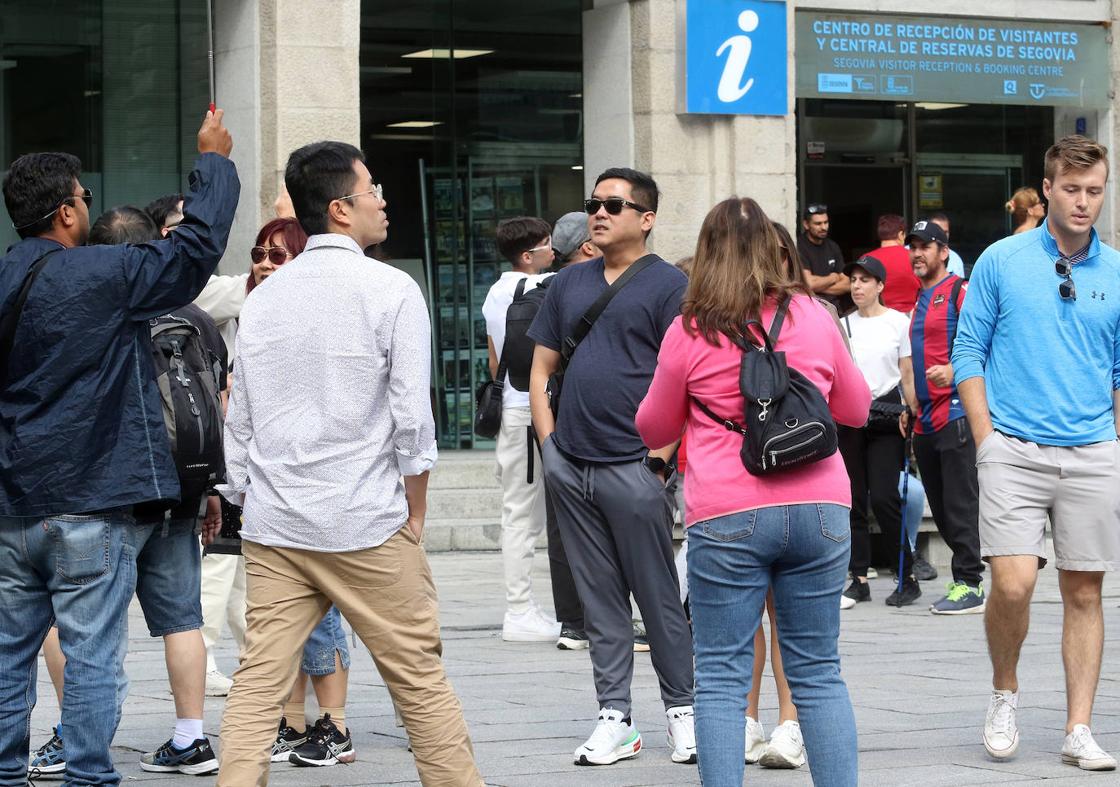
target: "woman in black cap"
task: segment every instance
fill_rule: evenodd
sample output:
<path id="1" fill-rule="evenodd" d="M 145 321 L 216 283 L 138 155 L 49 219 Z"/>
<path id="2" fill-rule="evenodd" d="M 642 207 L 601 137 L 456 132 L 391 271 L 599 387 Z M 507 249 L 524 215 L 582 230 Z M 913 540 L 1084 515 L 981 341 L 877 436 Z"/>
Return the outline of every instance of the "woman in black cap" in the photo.
<path id="1" fill-rule="evenodd" d="M 869 423 L 860 428 L 839 426 L 839 445 L 851 481 L 852 491 L 851 525 L 852 547 L 850 566 L 852 582 L 841 598 L 841 609 L 847 609 L 862 601 L 871 601 L 867 578 L 871 557 L 868 517 L 869 504 L 882 533 L 890 544 L 900 543 L 901 507 L 898 480 L 903 464 L 904 443 L 897 416 L 876 415 L 874 402 Z M 845 266 L 844 272 L 850 277 L 852 298 L 858 310 L 842 319 L 857 366 L 863 374 L 876 401 L 896 405 L 903 403 L 901 386 L 913 386 L 908 316 L 883 306 L 881 296 L 886 278 L 885 268 L 879 260 L 865 256 Z M 913 573 L 913 556 L 907 539 L 904 546 L 903 584 L 886 599 L 886 605 L 902 607 L 913 603 L 922 595 Z"/>

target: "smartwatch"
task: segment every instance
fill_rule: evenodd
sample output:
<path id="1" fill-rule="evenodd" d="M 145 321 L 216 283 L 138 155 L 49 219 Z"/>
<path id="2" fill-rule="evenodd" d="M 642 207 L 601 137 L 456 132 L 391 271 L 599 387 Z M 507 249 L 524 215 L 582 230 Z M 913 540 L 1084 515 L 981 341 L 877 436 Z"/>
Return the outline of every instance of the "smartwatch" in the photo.
<path id="1" fill-rule="evenodd" d="M 647 455 L 643 460 L 644 465 L 653 473 L 661 473 L 665 471 L 667 464 L 665 460 L 659 457 Z"/>

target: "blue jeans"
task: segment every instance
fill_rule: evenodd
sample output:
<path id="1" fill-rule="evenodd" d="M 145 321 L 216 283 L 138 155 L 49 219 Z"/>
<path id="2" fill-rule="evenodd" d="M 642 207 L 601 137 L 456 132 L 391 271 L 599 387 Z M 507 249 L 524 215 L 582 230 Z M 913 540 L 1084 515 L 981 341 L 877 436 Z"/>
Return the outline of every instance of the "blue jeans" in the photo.
<path id="1" fill-rule="evenodd" d="M 339 653 L 339 659 L 343 669 L 348 670 L 350 666 L 350 655 L 340 613 L 336 607 L 332 605 L 324 617 L 315 627 L 305 644 L 301 662 L 301 670 L 306 674 L 312 676 L 323 676 L 335 673 L 335 651 Z"/>
<path id="2" fill-rule="evenodd" d="M 751 687 L 754 633 L 759 625 L 768 587 L 773 588 L 783 664 L 801 725 L 814 784 L 820 787 L 854 787 L 858 781 L 857 735 L 852 707 L 840 670 L 838 646 L 840 601 L 850 554 L 849 509 L 835 504 L 805 504 L 762 508 L 697 523 L 689 528 L 687 561 L 696 664 L 695 722 L 700 774 L 704 787 L 741 787 L 743 781 L 746 696 Z"/>
<path id="3" fill-rule="evenodd" d="M 127 610 L 135 586 L 136 572 L 132 531 L 136 526 L 128 508 L 86 515 L 47 517 L 0 517 L 0 719 L 0 785 L 26 785 L 31 711 L 36 701 L 37 656 L 53 618 L 58 627 L 62 650 L 67 658 L 62 716 L 62 735 L 67 751 L 66 785 L 117 785 L 120 781 L 109 751 L 118 721 L 118 675 L 122 670 L 127 638 Z"/>

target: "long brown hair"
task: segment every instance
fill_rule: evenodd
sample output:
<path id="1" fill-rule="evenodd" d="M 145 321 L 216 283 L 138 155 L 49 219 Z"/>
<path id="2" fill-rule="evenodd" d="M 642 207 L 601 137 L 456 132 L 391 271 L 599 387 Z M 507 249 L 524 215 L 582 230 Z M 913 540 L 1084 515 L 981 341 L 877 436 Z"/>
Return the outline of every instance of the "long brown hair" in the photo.
<path id="1" fill-rule="evenodd" d="M 690 336 L 698 333 L 712 345 L 718 346 L 720 334 L 731 336 L 742 335 L 745 322 L 759 318 L 767 297 L 782 299 L 795 293 L 808 293 L 802 279 L 794 279 L 783 256 L 779 237 L 765 213 L 753 199 L 733 197 L 718 204 L 709 212 L 701 227 L 689 282 L 682 304 L 683 325 Z"/>

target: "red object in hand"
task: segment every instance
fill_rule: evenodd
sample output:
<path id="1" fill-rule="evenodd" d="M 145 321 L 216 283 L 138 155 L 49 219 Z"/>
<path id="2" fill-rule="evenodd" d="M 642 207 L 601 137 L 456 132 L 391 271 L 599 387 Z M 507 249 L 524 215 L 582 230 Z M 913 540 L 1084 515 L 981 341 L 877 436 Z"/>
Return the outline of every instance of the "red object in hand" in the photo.
<path id="1" fill-rule="evenodd" d="M 209 103 L 209 111 L 213 114 L 216 110 L 216 106 L 214 102 Z"/>

